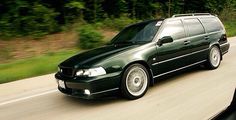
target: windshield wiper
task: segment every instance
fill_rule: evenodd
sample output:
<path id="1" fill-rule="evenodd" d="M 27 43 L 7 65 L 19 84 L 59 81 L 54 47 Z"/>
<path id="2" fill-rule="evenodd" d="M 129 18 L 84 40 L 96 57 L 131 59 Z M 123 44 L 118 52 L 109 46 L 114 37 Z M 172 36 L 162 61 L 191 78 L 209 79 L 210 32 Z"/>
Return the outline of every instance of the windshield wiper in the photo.
<path id="1" fill-rule="evenodd" d="M 133 41 L 124 41 L 122 42 L 115 42 L 111 44 L 135 44 L 137 42 Z"/>
<path id="2" fill-rule="evenodd" d="M 114 42 L 110 44 L 143 44 L 149 42 L 147 41 L 123 41 L 121 42 Z"/>

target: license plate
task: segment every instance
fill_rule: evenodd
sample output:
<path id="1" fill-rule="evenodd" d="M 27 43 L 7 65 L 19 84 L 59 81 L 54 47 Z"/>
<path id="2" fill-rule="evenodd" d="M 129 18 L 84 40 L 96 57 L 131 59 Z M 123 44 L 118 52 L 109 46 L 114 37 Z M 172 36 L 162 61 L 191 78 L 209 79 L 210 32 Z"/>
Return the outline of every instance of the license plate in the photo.
<path id="1" fill-rule="evenodd" d="M 58 80 L 58 83 L 59 87 L 64 88 L 65 90 L 65 85 L 64 81 L 60 80 Z"/>

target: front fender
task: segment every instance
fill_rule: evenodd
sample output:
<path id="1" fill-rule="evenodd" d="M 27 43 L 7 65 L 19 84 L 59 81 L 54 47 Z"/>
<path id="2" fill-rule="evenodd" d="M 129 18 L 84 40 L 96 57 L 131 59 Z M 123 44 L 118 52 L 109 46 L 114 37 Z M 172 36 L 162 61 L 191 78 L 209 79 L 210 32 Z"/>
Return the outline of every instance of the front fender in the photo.
<path id="1" fill-rule="evenodd" d="M 151 66 L 152 61 L 155 56 L 156 58 L 156 48 L 155 43 L 147 43 L 149 44 L 141 45 L 133 49 L 128 50 L 112 56 L 102 61 L 95 66 L 102 66 L 106 71 L 108 73 L 120 72 L 122 76 L 124 70 L 130 65 L 135 63 L 139 63 L 145 66 L 149 72 L 150 76 L 151 76 L 150 79 L 152 80 L 152 74 L 153 74 L 150 66 Z M 153 81 L 151 81 L 151 85 L 153 82 Z"/>

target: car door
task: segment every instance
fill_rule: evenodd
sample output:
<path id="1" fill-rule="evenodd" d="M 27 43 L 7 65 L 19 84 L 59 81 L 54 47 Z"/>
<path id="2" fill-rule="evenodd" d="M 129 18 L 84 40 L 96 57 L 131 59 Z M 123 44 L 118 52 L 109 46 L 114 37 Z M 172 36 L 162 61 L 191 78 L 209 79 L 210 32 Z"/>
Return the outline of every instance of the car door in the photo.
<path id="1" fill-rule="evenodd" d="M 204 60 L 206 60 L 208 52 L 209 42 L 209 36 L 205 31 L 204 27 L 203 26 L 199 20 L 198 18 L 187 18 L 182 20 L 185 26 L 187 34 L 187 38 L 186 41 L 189 41 L 189 45 L 188 47 L 192 49 L 188 49 L 190 53 L 187 55 L 186 56 L 186 62 L 188 65 L 203 61 Z"/>
<path id="2" fill-rule="evenodd" d="M 157 51 L 157 55 L 156 53 L 157 59 L 152 65 L 153 72 L 154 76 L 154 78 L 159 77 L 164 75 L 178 70 L 182 68 L 186 65 L 185 58 L 185 54 L 188 54 L 189 52 L 188 41 L 186 41 L 186 35 L 185 31 L 184 26 L 181 19 L 176 19 L 174 20 L 167 20 L 163 23 L 163 27 L 162 28 L 158 34 L 158 38 L 157 36 L 156 40 L 157 41 L 163 37 L 167 36 L 171 36 L 173 38 L 173 42 L 169 43 L 166 43 L 162 45 L 156 45 Z"/>

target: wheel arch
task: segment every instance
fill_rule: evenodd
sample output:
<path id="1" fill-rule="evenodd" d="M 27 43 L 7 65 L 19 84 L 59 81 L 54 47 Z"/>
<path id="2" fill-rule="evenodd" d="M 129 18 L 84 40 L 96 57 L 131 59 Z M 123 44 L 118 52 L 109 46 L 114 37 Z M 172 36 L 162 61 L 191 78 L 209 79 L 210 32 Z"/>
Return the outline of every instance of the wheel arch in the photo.
<path id="1" fill-rule="evenodd" d="M 211 47 L 216 46 L 219 48 L 220 52 L 221 61 L 223 59 L 222 54 L 222 53 L 219 42 L 215 42 L 215 43 L 210 44 L 209 49 L 209 51 Z"/>

